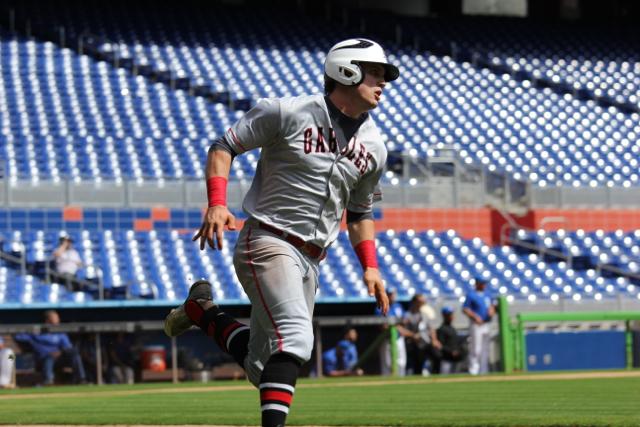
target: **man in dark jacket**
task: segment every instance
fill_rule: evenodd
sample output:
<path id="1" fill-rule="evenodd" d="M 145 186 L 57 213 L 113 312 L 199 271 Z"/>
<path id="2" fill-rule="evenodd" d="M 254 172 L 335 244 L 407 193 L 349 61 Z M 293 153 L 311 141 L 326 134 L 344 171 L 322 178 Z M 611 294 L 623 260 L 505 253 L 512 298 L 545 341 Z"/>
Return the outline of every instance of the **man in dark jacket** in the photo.
<path id="1" fill-rule="evenodd" d="M 454 317 L 454 310 L 450 307 L 446 306 L 442 308 L 443 323 L 436 332 L 438 339 L 441 343 L 440 356 L 440 374 L 455 373 L 458 362 L 465 360 L 467 355 L 467 351 L 464 338 L 459 336 L 457 331 L 452 325 Z"/>

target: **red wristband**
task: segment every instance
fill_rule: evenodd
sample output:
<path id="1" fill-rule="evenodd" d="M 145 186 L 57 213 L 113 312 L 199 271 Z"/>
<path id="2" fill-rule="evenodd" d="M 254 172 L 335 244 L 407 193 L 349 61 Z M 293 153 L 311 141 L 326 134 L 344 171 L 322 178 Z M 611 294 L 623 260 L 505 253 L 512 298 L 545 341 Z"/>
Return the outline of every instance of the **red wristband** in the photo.
<path id="1" fill-rule="evenodd" d="M 219 206 L 227 206 L 226 198 L 227 200 L 227 179 L 223 177 L 218 176 L 214 176 L 207 180 L 208 207 Z"/>
<path id="2" fill-rule="evenodd" d="M 374 240 L 363 240 L 354 248 L 357 255 L 364 270 L 365 269 L 370 267 L 373 268 L 378 268 L 378 264 L 376 256 L 376 251 L 375 244 Z"/>

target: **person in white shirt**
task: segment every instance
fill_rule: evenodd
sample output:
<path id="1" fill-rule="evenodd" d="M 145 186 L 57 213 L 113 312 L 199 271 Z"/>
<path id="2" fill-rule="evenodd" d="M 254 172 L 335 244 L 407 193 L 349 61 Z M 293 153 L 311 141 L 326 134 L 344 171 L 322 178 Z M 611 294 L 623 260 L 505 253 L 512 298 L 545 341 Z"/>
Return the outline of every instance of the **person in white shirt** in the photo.
<path id="1" fill-rule="evenodd" d="M 60 237 L 59 246 L 54 250 L 53 255 L 55 262 L 55 268 L 57 273 L 65 277 L 65 284 L 69 290 L 73 290 L 74 286 L 74 279 L 78 271 L 82 266 L 83 264 L 79 254 L 72 245 L 74 241 L 68 236 Z"/>

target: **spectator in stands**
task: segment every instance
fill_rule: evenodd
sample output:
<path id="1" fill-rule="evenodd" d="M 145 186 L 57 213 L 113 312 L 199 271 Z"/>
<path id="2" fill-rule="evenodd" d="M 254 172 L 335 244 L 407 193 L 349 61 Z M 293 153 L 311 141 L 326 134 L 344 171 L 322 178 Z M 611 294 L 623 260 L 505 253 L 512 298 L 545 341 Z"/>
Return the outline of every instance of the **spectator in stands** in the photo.
<path id="1" fill-rule="evenodd" d="M 470 339 L 469 364 L 469 374 L 476 375 L 489 372 L 490 329 L 490 323 L 492 318 L 495 313 L 495 307 L 492 302 L 490 296 L 485 292 L 486 282 L 483 278 L 475 278 L 475 291 L 469 292 L 463 305 L 463 311 L 470 321 L 470 327 L 469 331 Z"/>
<path id="2" fill-rule="evenodd" d="M 15 355 L 12 349 L 6 346 L 4 338 L 0 336 L 0 389 L 8 388 L 12 388 L 15 386 L 13 378 L 14 378 L 15 360 Z"/>
<path id="3" fill-rule="evenodd" d="M 405 337 L 413 336 L 412 332 L 406 329 L 403 324 L 404 310 L 402 306 L 397 300 L 397 293 L 394 288 L 390 288 L 386 291 L 389 302 L 388 316 L 396 319 L 395 323 L 398 334 L 396 343 L 398 375 L 405 376 L 407 356 L 406 354 Z M 381 375 L 390 375 L 392 370 L 392 361 L 390 339 L 384 339 L 379 350 Z M 389 329 L 389 325 L 383 325 L 383 331 L 387 332 Z M 379 309 L 376 309 L 376 315 L 382 315 Z"/>
<path id="4" fill-rule="evenodd" d="M 73 241 L 67 234 L 59 238 L 59 246 L 54 250 L 53 255 L 55 262 L 55 271 L 64 278 L 67 289 L 71 290 L 78 290 L 77 282 L 74 280 L 78 271 L 83 265 L 82 261 L 78 252 L 73 246 Z"/>
<path id="5" fill-rule="evenodd" d="M 363 375 L 363 370 L 359 368 L 354 368 L 358 359 L 358 352 L 355 344 L 358 337 L 356 329 L 352 328 L 348 328 L 345 333 L 342 340 L 337 343 L 336 347 L 324 352 L 322 357 L 323 365 L 323 375 L 333 377 L 342 376 Z"/>
<path id="6" fill-rule="evenodd" d="M 455 373 L 457 369 L 457 364 L 462 361 L 467 357 L 466 341 L 464 337 L 460 337 L 457 331 L 452 324 L 455 316 L 453 308 L 446 306 L 441 309 L 443 319 L 443 323 L 437 330 L 437 337 L 441 345 L 438 353 L 440 366 L 439 373 L 444 374 Z"/>
<path id="7" fill-rule="evenodd" d="M 403 320 L 403 325 L 411 335 L 406 336 L 407 374 L 419 375 L 428 373 L 429 369 L 424 365 L 427 358 L 432 359 L 434 349 L 439 349 L 440 345 L 434 328 L 432 328 L 429 322 L 429 318 L 426 314 L 428 310 L 434 311 L 427 305 L 426 297 L 422 294 L 415 294 L 411 300 L 409 309 L 405 314 Z"/>
<path id="8" fill-rule="evenodd" d="M 55 373 L 56 368 L 66 365 L 71 365 L 73 372 L 73 378 L 74 382 L 83 384 L 87 382 L 84 368 L 78 351 L 72 344 L 66 333 L 52 332 L 45 332 L 37 334 L 20 333 L 15 336 L 15 340 L 22 345 L 34 352 L 37 366 L 40 368 L 44 377 L 44 385 L 54 385 Z M 44 313 L 45 324 L 54 326 L 60 324 L 60 319 L 58 313 L 53 310 L 49 310 Z"/>

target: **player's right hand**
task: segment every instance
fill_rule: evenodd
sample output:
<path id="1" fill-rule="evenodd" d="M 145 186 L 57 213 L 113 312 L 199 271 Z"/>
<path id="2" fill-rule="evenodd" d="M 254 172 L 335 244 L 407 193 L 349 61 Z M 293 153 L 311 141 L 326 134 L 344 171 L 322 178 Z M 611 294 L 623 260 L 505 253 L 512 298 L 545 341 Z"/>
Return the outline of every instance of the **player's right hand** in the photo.
<path id="1" fill-rule="evenodd" d="M 204 250 L 206 242 L 208 242 L 211 248 L 221 250 L 223 247 L 223 237 L 224 227 L 227 226 L 229 230 L 235 230 L 236 228 L 234 215 L 230 212 L 226 206 L 217 206 L 209 207 L 204 216 L 202 225 L 192 240 L 193 241 L 200 239 L 200 249 Z M 215 233 L 216 239 L 216 244 L 214 245 L 213 237 Z"/>
<path id="2" fill-rule="evenodd" d="M 363 280 L 368 289 L 368 295 L 376 297 L 377 306 L 385 317 L 386 316 L 389 308 L 389 302 L 381 276 L 377 268 L 367 268 L 363 275 Z"/>

